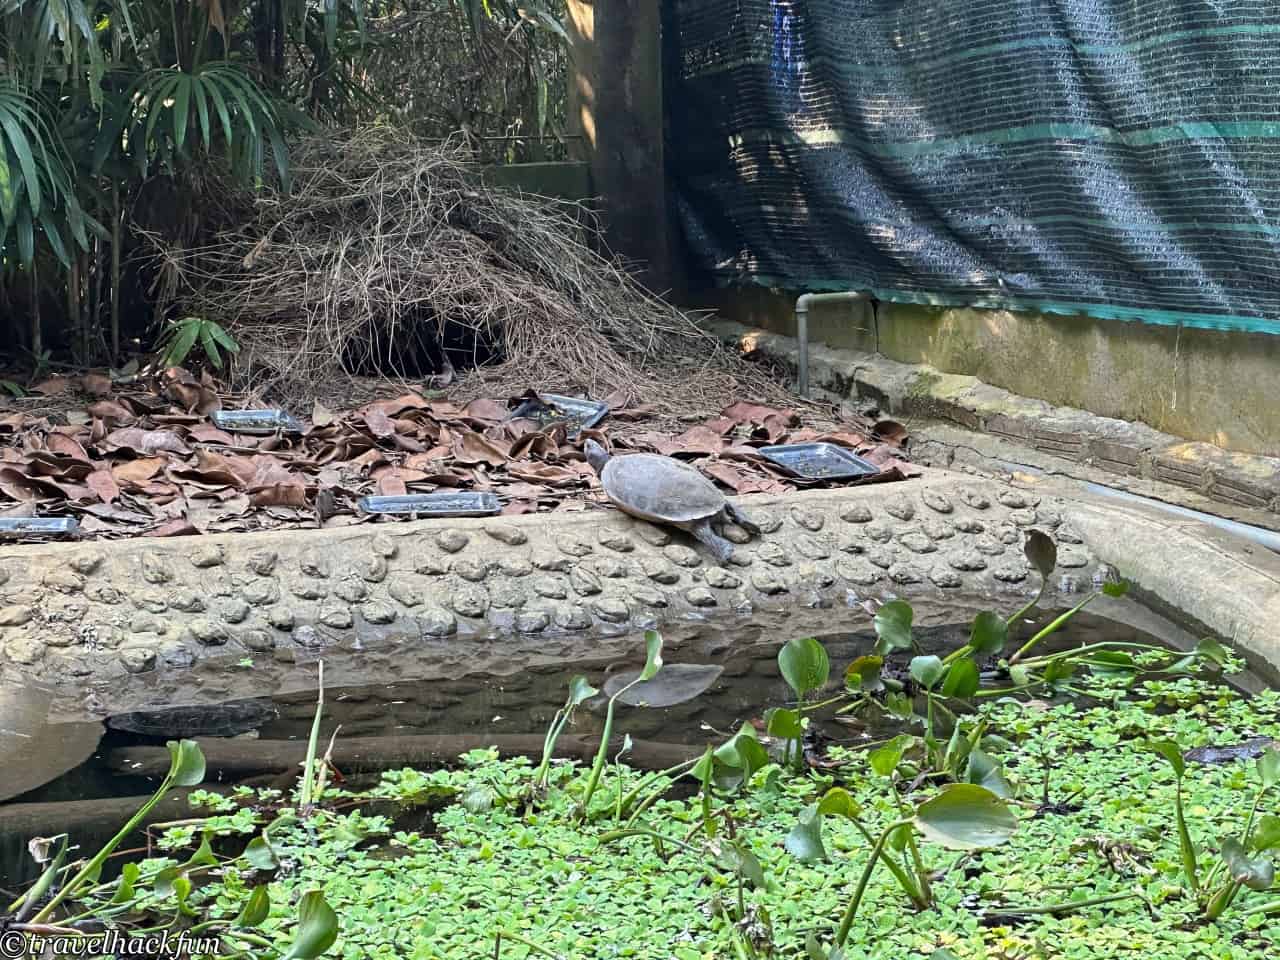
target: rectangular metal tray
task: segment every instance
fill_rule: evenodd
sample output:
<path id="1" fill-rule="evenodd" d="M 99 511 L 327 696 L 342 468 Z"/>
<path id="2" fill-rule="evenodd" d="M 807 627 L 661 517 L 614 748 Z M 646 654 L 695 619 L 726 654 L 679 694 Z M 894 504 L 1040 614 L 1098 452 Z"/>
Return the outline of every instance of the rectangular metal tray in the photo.
<path id="1" fill-rule="evenodd" d="M 358 501 L 358 507 L 363 513 L 378 514 L 411 515 L 426 517 L 490 516 L 501 512 L 501 506 L 496 495 L 490 492 L 470 493 L 441 493 L 418 495 L 364 497 Z"/>
<path id="2" fill-rule="evenodd" d="M 795 475 L 803 478 L 828 480 L 853 479 L 878 474 L 879 468 L 845 448 L 829 443 L 802 443 L 761 447 L 759 451 L 761 455 Z"/>
<path id="3" fill-rule="evenodd" d="M 302 424 L 286 411 L 277 409 L 253 410 L 216 411 L 211 414 L 211 420 L 217 428 L 231 432 L 255 435 L 272 435 L 277 433 L 292 434 L 299 434 L 303 432 Z"/>
<path id="4" fill-rule="evenodd" d="M 0 518 L 0 536 L 70 536 L 78 533 L 78 522 L 73 518 L 61 517 L 59 518 Z"/>
<path id="5" fill-rule="evenodd" d="M 609 406 L 602 402 L 551 394 L 538 394 L 538 400 L 528 399 L 511 413 L 510 419 L 532 419 L 544 428 L 560 423 L 566 424 L 568 437 L 575 437 L 582 429 L 589 429 L 600 423 L 609 412 Z"/>

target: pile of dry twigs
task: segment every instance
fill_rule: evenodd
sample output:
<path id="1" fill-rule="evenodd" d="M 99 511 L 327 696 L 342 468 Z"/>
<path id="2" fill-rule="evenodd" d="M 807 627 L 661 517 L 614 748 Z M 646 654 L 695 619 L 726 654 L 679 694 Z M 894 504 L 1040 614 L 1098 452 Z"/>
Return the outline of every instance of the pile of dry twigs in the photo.
<path id="1" fill-rule="evenodd" d="M 466 328 L 495 349 L 495 362 L 468 374 L 450 395 L 454 398 L 513 395 L 527 388 L 588 394 L 623 404 L 652 404 L 658 417 L 706 413 L 739 397 L 794 402 L 764 370 L 742 360 L 684 313 L 649 293 L 618 263 L 597 252 L 591 219 L 581 209 L 484 185 L 475 167 L 454 149 L 417 142 L 402 130 L 370 127 L 343 138 L 327 135 L 301 141 L 293 149 L 293 183 L 289 192 L 268 190 L 223 207 L 245 211 L 237 222 L 197 249 L 163 248 L 161 255 L 178 310 L 217 321 L 230 329 L 243 348 L 238 365 L 241 389 L 294 401 L 332 394 L 333 385 L 362 367 L 394 371 L 402 345 L 420 340 L 423 326 Z"/>

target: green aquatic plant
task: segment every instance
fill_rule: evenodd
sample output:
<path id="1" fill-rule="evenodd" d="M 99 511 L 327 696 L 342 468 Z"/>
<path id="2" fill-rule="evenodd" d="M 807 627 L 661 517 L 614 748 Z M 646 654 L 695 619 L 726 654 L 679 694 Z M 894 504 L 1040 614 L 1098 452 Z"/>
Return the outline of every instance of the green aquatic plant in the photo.
<path id="1" fill-rule="evenodd" d="M 1169 763 L 1175 778 L 1174 815 L 1184 880 L 1190 893 L 1199 904 L 1205 918 L 1210 921 L 1218 920 L 1246 889 L 1257 892 L 1275 892 L 1276 868 L 1268 853 L 1280 848 L 1280 817 L 1270 814 L 1258 815 L 1263 800 L 1272 789 L 1280 785 L 1280 749 L 1268 748 L 1257 760 L 1255 769 L 1259 783 L 1248 817 L 1239 835 L 1225 838 L 1220 844 L 1217 859 L 1202 878 L 1200 863 L 1200 851 L 1192 837 L 1187 823 L 1183 798 L 1186 763 L 1182 751 L 1173 740 L 1159 740 L 1151 743 L 1151 749 Z M 1280 896 L 1246 909 L 1244 913 L 1280 913 Z"/>
<path id="2" fill-rule="evenodd" d="M 235 856 L 218 856 L 213 847 L 217 817 L 185 822 L 183 826 L 206 824 L 195 852 L 181 864 L 166 860 L 124 863 L 118 881 L 103 883 L 101 877 L 105 865 L 126 838 L 139 828 L 153 808 L 175 787 L 195 787 L 205 779 L 205 759 L 197 743 L 186 740 L 169 742 L 170 768 L 155 792 L 98 852 L 81 863 L 67 865 L 68 836 L 54 837 L 57 848 L 38 880 L 9 906 L 9 917 L 0 917 L 0 927 L 20 934 L 69 937 L 83 940 L 87 952 L 106 936 L 101 926 L 131 937 L 158 930 L 182 930 L 189 938 L 218 938 L 231 955 L 253 955 L 281 960 L 314 960 L 334 945 L 338 934 L 338 918 L 318 889 L 300 895 L 293 940 L 284 950 L 254 931 L 265 923 L 272 909 L 267 885 L 256 886 L 234 916 L 202 919 L 196 894 L 199 884 L 219 871 L 242 866 L 248 871 L 273 872 L 280 864 L 268 840 L 271 831 L 297 821 L 291 811 L 281 811 L 271 825 Z M 122 918 L 162 918 L 171 910 L 172 914 L 163 925 L 140 930 L 119 926 Z"/>
<path id="3" fill-rule="evenodd" d="M 637 684 L 649 681 L 657 676 L 662 666 L 662 637 L 656 630 L 645 631 L 646 657 L 644 667 L 636 678 L 622 687 L 608 699 L 606 715 L 599 746 L 581 800 L 578 816 L 580 820 L 589 816 L 591 802 L 599 785 L 608 757 L 608 751 L 613 729 L 616 703 L 619 698 Z"/>
<path id="4" fill-rule="evenodd" d="M 990 790 L 971 784 L 951 784 L 929 799 L 911 808 L 894 790 L 899 815 L 874 836 L 862 822 L 862 808 L 842 787 L 830 789 L 808 815 L 805 844 L 790 841 L 787 848 L 793 853 L 806 848 L 810 856 L 816 856 L 821 843 L 815 843 L 823 816 L 841 817 L 853 823 L 870 845 L 868 858 L 837 927 L 831 947 L 824 947 L 812 933 L 805 948 L 813 960 L 845 960 L 845 945 L 877 865 L 884 863 L 918 910 L 932 907 L 934 900 L 928 872 L 920 855 L 918 839 L 930 840 L 948 850 L 971 851 L 997 847 L 1007 842 L 1016 832 L 1018 819 L 1007 805 Z M 878 769 L 896 768 L 901 756 L 896 745 L 872 765 Z M 909 855 L 896 860 L 889 848 L 905 849 Z"/>
<path id="5" fill-rule="evenodd" d="M 792 639 L 782 647 L 777 658 L 781 674 L 796 696 L 796 708 L 774 707 L 765 713 L 766 730 L 769 735 L 783 741 L 785 745 L 784 762 L 798 767 L 803 764 L 803 738 L 806 727 L 805 713 L 808 706 L 806 696 L 825 687 L 829 679 L 830 661 L 825 647 L 814 638 Z"/>

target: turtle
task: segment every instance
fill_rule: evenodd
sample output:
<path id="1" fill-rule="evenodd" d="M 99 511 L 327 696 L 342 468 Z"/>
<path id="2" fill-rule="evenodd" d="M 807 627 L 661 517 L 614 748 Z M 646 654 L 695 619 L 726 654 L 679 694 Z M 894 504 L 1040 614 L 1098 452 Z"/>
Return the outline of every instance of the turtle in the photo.
<path id="1" fill-rule="evenodd" d="M 623 511 L 638 518 L 683 529 L 708 546 L 720 562 L 728 562 L 733 556 L 734 546 L 715 531 L 711 524 L 729 519 L 754 536 L 762 531 L 743 511 L 728 501 L 709 479 L 692 466 L 663 455 L 642 453 L 613 457 L 596 441 L 588 439 L 583 448 L 588 462 L 599 476 L 604 489 L 610 500 Z"/>

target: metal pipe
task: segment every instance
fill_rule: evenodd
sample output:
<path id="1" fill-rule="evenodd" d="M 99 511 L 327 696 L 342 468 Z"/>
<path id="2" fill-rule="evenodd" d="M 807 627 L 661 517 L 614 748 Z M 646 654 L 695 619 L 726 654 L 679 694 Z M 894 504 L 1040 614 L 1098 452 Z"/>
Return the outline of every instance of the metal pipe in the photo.
<path id="1" fill-rule="evenodd" d="M 815 304 L 865 301 L 871 299 L 871 293 L 864 291 L 850 291 L 827 293 L 806 293 L 797 298 L 795 305 L 796 334 L 798 346 L 798 388 L 800 395 L 807 398 L 809 394 L 809 355 L 808 312 L 811 305 Z"/>
<path id="2" fill-rule="evenodd" d="M 1086 483 L 1084 488 L 1090 492 L 1151 507 L 1172 514 L 1212 525 L 1228 533 L 1248 539 L 1280 554 L 1280 534 L 1266 529 L 1172 504 L 1094 483 Z"/>

